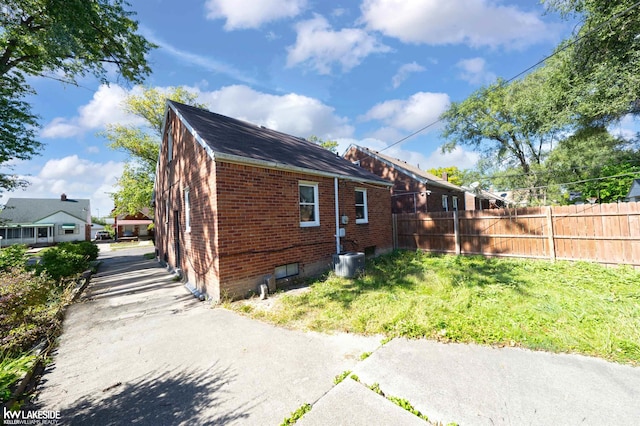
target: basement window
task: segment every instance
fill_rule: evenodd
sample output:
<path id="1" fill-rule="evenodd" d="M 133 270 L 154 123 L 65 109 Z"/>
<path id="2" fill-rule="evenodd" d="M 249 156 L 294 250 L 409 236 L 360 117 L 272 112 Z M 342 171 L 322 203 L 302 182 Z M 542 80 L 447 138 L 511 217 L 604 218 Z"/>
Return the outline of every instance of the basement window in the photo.
<path id="1" fill-rule="evenodd" d="M 289 277 L 294 276 L 299 274 L 299 268 L 298 263 L 290 263 L 292 264 L 282 265 L 275 268 L 275 278 L 280 279 Z"/>

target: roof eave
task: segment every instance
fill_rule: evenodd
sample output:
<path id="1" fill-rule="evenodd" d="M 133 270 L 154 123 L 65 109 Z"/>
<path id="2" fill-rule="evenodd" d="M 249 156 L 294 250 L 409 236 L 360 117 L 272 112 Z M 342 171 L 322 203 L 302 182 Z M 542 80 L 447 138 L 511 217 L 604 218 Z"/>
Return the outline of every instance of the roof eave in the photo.
<path id="1" fill-rule="evenodd" d="M 261 160 L 229 154 L 216 152 L 212 152 L 212 158 L 216 161 L 222 161 L 236 164 L 249 165 L 257 167 L 293 172 L 316 176 L 335 178 L 357 182 L 360 182 L 389 187 L 393 186 L 393 183 L 387 181 L 368 179 L 355 176 L 334 173 L 294 166 L 288 164 Z"/>

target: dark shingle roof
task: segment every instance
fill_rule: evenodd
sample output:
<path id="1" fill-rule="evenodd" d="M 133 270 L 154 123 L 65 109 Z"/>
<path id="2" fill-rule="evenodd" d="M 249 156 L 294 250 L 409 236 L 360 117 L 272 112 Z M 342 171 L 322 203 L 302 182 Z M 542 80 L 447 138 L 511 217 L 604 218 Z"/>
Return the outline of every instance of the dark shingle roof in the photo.
<path id="1" fill-rule="evenodd" d="M 629 198 L 633 198 L 640 197 L 640 179 L 635 179 L 632 183 L 630 190 L 627 196 Z"/>
<path id="2" fill-rule="evenodd" d="M 367 154 L 376 159 L 403 171 L 407 175 L 412 176 L 418 180 L 421 180 L 428 184 L 438 187 L 461 192 L 466 192 L 463 188 L 449 182 L 428 172 L 410 164 L 405 161 L 395 158 L 367 148 L 353 144 L 350 146 Z"/>
<path id="3" fill-rule="evenodd" d="M 65 212 L 81 220 L 86 221 L 90 206 L 90 200 L 86 199 L 68 199 L 64 201 L 57 199 L 23 198 L 9 198 L 4 208 L 0 213 L 0 218 L 2 222 L 21 224 L 33 223 L 61 211 Z"/>
<path id="4" fill-rule="evenodd" d="M 384 184 L 388 184 L 385 180 L 355 165 L 332 152 L 304 139 L 190 106 L 171 101 L 167 101 L 169 105 L 195 133 L 200 142 L 206 144 L 213 152 L 228 155 L 269 163 L 275 163 L 288 166 L 361 180 L 377 182 Z"/>

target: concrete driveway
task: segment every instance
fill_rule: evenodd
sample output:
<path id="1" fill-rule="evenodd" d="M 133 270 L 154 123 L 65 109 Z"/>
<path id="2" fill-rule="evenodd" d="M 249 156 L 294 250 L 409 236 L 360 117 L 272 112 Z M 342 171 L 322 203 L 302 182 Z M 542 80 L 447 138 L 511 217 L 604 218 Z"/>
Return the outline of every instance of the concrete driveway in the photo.
<path id="1" fill-rule="evenodd" d="M 277 425 L 305 402 L 314 406 L 298 423 L 305 425 L 352 424 L 426 424 L 422 420 L 365 387 L 377 382 L 384 393 L 405 399 L 435 422 L 496 425 L 535 424 L 637 424 L 640 414 L 640 369 L 586 357 L 550 354 L 509 348 L 499 349 L 469 345 L 446 345 L 429 341 L 396 339 L 380 347 L 380 338 L 345 335 L 331 336 L 277 328 L 198 301 L 154 261 L 145 260 L 141 255 L 154 249 L 150 247 L 133 250 L 101 253 L 103 264 L 79 303 L 69 307 L 57 352 L 43 379 L 36 404 L 39 409 L 60 410 L 63 424 L 99 425 L 144 424 L 226 424 Z M 361 384 L 349 379 L 335 386 L 332 379 L 347 369 L 359 376 Z M 369 358 L 359 361 L 363 352 L 374 352 Z"/>

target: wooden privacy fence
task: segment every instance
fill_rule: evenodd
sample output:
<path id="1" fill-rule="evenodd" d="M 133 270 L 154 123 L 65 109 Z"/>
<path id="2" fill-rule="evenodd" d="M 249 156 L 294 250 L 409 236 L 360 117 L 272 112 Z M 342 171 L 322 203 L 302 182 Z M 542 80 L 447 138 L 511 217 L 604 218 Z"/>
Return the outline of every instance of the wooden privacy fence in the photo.
<path id="1" fill-rule="evenodd" d="M 640 201 L 631 203 L 591 204 L 564 206 L 549 206 L 514 209 L 496 209 L 480 211 L 443 212 L 408 214 L 397 214 L 393 216 L 394 234 L 394 244 L 396 248 L 417 249 L 433 252 L 495 256 L 593 261 L 605 264 L 628 264 L 640 268 Z"/>

